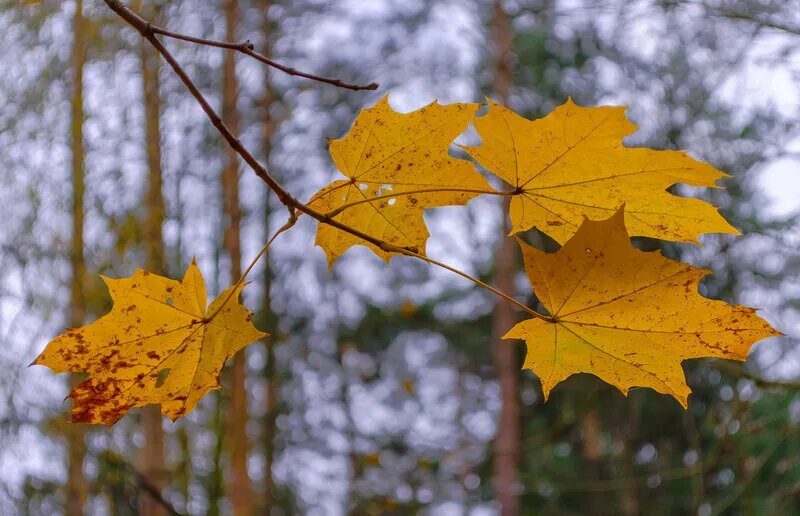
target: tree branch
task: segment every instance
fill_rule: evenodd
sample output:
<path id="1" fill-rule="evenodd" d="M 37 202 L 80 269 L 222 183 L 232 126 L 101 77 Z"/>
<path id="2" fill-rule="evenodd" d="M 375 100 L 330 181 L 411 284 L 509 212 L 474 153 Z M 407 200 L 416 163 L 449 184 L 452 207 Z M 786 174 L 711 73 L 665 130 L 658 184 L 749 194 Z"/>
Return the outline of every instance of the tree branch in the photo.
<path id="1" fill-rule="evenodd" d="M 105 460 L 108 465 L 116 468 L 126 473 L 135 479 L 135 485 L 146 492 L 160 505 L 164 508 L 167 513 L 174 516 L 183 516 L 183 513 L 179 512 L 169 501 L 164 498 L 159 489 L 131 464 L 120 455 L 110 450 L 102 454 L 101 458 Z"/>
<path id="2" fill-rule="evenodd" d="M 377 247 L 385 252 L 415 257 L 453 272 L 494 293 L 520 307 L 533 316 L 549 322 L 554 322 L 552 318 L 539 313 L 527 307 L 510 296 L 463 272 L 420 254 L 416 246 L 399 246 L 374 237 L 340 222 L 329 215 L 318 211 L 299 201 L 284 189 L 242 144 L 224 123 L 185 71 L 156 36 L 156 32 L 151 24 L 126 7 L 120 0 L 103 0 L 110 8 L 139 32 L 164 58 L 202 108 L 214 126 L 227 142 L 255 173 L 277 196 L 279 200 L 290 211 L 290 218 L 295 218 L 295 212 L 298 211 L 310 216 L 318 221 L 350 234 Z"/>
<path id="3" fill-rule="evenodd" d="M 771 19 L 764 18 L 754 14 L 750 14 L 736 11 L 717 9 L 712 12 L 713 15 L 734 20 L 745 21 L 753 23 L 759 26 L 771 28 L 795 35 L 800 35 L 800 27 L 791 26 Z"/>
<path id="4" fill-rule="evenodd" d="M 117 14 L 143 34 L 146 32 L 201 45 L 237 51 L 271 67 L 278 69 L 286 74 L 332 85 L 337 87 L 356 91 L 369 90 L 375 90 L 380 86 L 375 82 L 365 85 L 350 83 L 301 71 L 278 62 L 255 51 L 254 46 L 249 40 L 237 43 L 212 40 L 179 33 L 154 25 L 143 19 L 124 5 L 120 0 L 111 0 L 106 2 Z"/>
<path id="5" fill-rule="evenodd" d="M 736 364 L 726 361 L 718 360 L 713 364 L 716 369 L 723 371 L 737 378 L 746 379 L 754 382 L 756 386 L 766 389 L 800 390 L 800 381 L 790 381 L 770 380 L 750 372 L 744 366 L 744 364 Z"/>

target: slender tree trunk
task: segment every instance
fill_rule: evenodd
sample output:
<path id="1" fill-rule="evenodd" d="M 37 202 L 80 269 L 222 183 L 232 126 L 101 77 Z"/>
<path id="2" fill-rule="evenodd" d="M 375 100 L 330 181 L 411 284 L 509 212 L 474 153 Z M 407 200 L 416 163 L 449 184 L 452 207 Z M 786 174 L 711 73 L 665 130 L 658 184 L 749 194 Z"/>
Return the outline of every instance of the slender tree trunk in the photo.
<path id="1" fill-rule="evenodd" d="M 458 439 L 459 441 L 457 448 L 460 452 L 458 478 L 462 486 L 466 486 L 467 478 L 475 471 L 469 455 L 469 439 L 470 431 L 468 427 L 468 421 L 465 417 L 465 410 L 467 402 L 467 394 L 465 386 L 465 379 L 464 365 L 460 359 L 456 364 L 457 385 L 456 389 L 458 401 L 458 409 L 456 419 Z M 477 500 L 476 494 L 473 490 L 468 488 L 464 491 L 463 504 L 465 513 L 468 514 L 472 512 L 472 507 Z"/>
<path id="2" fill-rule="evenodd" d="M 147 165 L 147 186 L 143 200 L 146 210 L 143 232 L 143 244 L 146 251 L 146 264 L 149 271 L 162 275 L 166 274 L 162 232 L 162 226 L 165 215 L 165 206 L 162 191 L 163 176 L 162 169 L 160 117 L 161 112 L 159 72 L 159 57 L 146 40 L 140 39 L 140 55 L 142 71 L 142 89 L 145 123 L 145 146 Z M 145 446 L 140 450 L 139 465 L 142 475 L 154 486 L 162 490 L 167 486 L 168 478 L 164 457 L 164 435 L 160 410 L 159 406 L 148 406 L 141 411 L 141 423 L 145 439 Z M 167 514 L 161 504 L 145 491 L 140 491 L 138 505 L 140 514 L 153 515 L 163 515 Z M 139 10 L 146 17 L 158 24 L 160 9 L 153 4 L 152 0 L 145 5 L 139 0 Z"/>
<path id="3" fill-rule="evenodd" d="M 182 425 L 177 431 L 175 436 L 180 450 L 180 461 L 173 470 L 173 475 L 171 481 L 172 486 L 181 494 L 184 503 L 188 503 L 190 499 L 190 487 L 192 482 L 191 445 L 188 431 L 185 425 Z"/>
<path id="4" fill-rule="evenodd" d="M 274 347 L 277 328 L 275 316 L 271 309 L 271 290 L 273 275 L 269 262 L 268 256 L 266 256 L 264 266 L 264 295 L 261 308 L 262 319 L 266 324 L 265 329 L 270 334 L 265 340 L 265 345 L 267 358 L 263 371 L 263 375 L 267 382 L 266 403 L 266 409 L 264 425 L 265 481 L 265 505 L 267 514 L 269 514 L 274 503 L 275 487 L 273 471 L 277 430 L 279 380 Z M 269 231 L 271 215 L 270 205 L 265 201 L 264 220 L 265 238 L 270 238 Z M 271 135 L 265 130 L 266 143 L 265 148 L 267 157 L 270 146 L 268 142 Z"/>
<path id="5" fill-rule="evenodd" d="M 589 481 L 594 483 L 603 480 L 602 469 L 602 454 L 600 420 L 594 407 L 590 407 L 581 419 L 580 423 L 582 447 L 582 453 L 586 471 L 586 475 Z M 588 515 L 600 516 L 606 513 L 605 508 L 607 504 L 603 503 L 603 493 L 596 492 L 592 492 L 584 499 L 585 505 L 584 513 Z"/>
<path id="6" fill-rule="evenodd" d="M 263 296 L 261 310 L 261 319 L 266 324 L 265 329 L 270 335 L 265 341 L 267 359 L 262 373 L 267 383 L 266 404 L 263 438 L 264 455 L 265 459 L 264 500 L 265 513 L 270 514 L 275 503 L 275 485 L 273 471 L 277 431 L 279 379 L 274 349 L 275 339 L 274 335 L 277 330 L 275 316 L 271 309 L 271 289 L 273 277 L 268 254 L 264 259 Z M 270 115 L 270 109 L 276 97 L 271 82 L 267 75 L 262 102 L 263 133 L 262 138 L 264 163 L 268 163 L 272 148 L 272 139 L 277 129 L 277 125 Z M 262 29 L 265 39 L 262 51 L 263 55 L 270 57 L 272 48 L 269 41 L 275 27 L 268 12 L 272 0 L 259 0 L 258 7 L 262 15 Z M 264 217 L 265 239 L 270 238 L 271 208 L 267 198 L 264 202 Z"/>
<path id="7" fill-rule="evenodd" d="M 208 484 L 206 488 L 209 506 L 208 516 L 220 516 L 220 501 L 223 495 L 223 486 L 222 451 L 225 440 L 224 438 L 225 430 L 223 422 L 222 405 L 223 405 L 222 396 L 217 391 L 215 399 L 214 413 L 211 426 L 211 431 L 215 435 L 217 440 L 213 452 L 212 460 L 213 466 L 208 478 Z"/>
<path id="8" fill-rule="evenodd" d="M 264 425 L 264 447 L 265 469 L 264 473 L 265 513 L 270 514 L 275 503 L 275 485 L 273 473 L 277 430 L 279 379 L 274 350 L 275 339 L 272 334 L 267 338 L 266 345 L 267 359 L 263 374 L 267 381 L 266 406 L 266 411 Z M 265 282 L 265 293 L 266 297 L 262 309 L 266 315 L 271 315 L 269 293 L 268 289 L 269 283 Z M 271 274 L 267 272 L 265 276 Z"/>
<path id="9" fill-rule="evenodd" d="M 207 476 L 206 491 L 209 505 L 208 516 L 219 516 L 221 512 L 221 502 L 224 497 L 224 480 L 223 452 L 227 442 L 224 410 L 227 402 L 222 391 L 220 390 L 211 393 L 214 397 L 214 410 L 210 429 L 216 440 L 212 453 L 212 468 Z M 215 237 L 213 244 L 213 254 L 212 285 L 209 291 L 220 292 L 220 277 L 223 242 Z M 223 236 L 219 233 L 216 237 Z"/>
<path id="10" fill-rule="evenodd" d="M 519 470 L 521 429 L 518 393 L 518 377 L 519 373 L 518 352 L 513 344 L 504 341 L 500 338 L 515 324 L 515 315 L 511 305 L 503 301 L 497 301 L 492 318 L 492 353 L 500 384 L 502 405 L 497 434 L 493 443 L 493 482 L 494 492 L 503 516 L 517 515 L 519 511 Z M 511 21 L 500 0 L 494 0 L 491 27 L 491 42 L 494 71 L 492 94 L 497 101 L 504 104 L 508 103 L 512 77 L 509 59 L 512 49 Z M 514 277 L 517 270 L 516 245 L 513 238 L 502 237 L 496 252 L 494 279 L 495 286 L 503 292 L 514 293 Z M 503 212 L 503 232 L 508 234 L 508 203 L 505 202 Z"/>
<path id="11" fill-rule="evenodd" d="M 697 457 L 694 463 L 688 468 L 691 472 L 692 488 L 692 513 L 697 514 L 701 506 L 707 498 L 706 488 L 703 473 L 704 470 L 703 457 L 701 453 L 702 447 L 702 436 L 693 415 L 690 411 L 685 411 L 683 415 L 687 438 L 690 449 L 697 453 Z M 632 435 L 634 433 L 629 431 Z"/>
<path id="12" fill-rule="evenodd" d="M 246 428 L 248 418 L 247 395 L 245 387 L 246 371 L 246 354 L 242 351 L 234 357 L 231 372 L 231 391 L 229 413 L 229 445 L 231 473 L 227 487 L 227 494 L 232 505 L 234 515 L 239 516 L 253 514 L 252 492 L 247 467 L 249 444 Z M 227 147 L 227 163 L 222 172 L 222 189 L 225 226 L 224 242 L 230 263 L 230 272 L 231 282 L 236 281 L 241 273 L 241 247 L 240 226 L 242 217 L 239 199 L 239 180 L 238 157 L 234 150 Z M 239 117 L 236 104 L 238 86 L 236 75 L 234 52 L 226 52 L 223 75 L 223 96 L 222 117 L 224 122 L 235 135 L 239 134 Z M 237 41 L 238 7 L 238 0 L 225 0 L 226 40 Z"/>
<path id="13" fill-rule="evenodd" d="M 267 393 L 264 435 L 265 455 L 265 504 L 267 515 L 271 512 L 275 498 L 275 485 L 273 472 L 277 431 L 278 400 L 279 382 L 275 360 L 274 345 L 274 337 L 270 336 L 266 344 L 267 356 L 264 373 L 267 380 Z"/>
<path id="14" fill-rule="evenodd" d="M 637 422 L 640 418 L 641 412 L 638 403 L 616 403 L 618 416 L 613 419 L 615 423 L 612 430 L 615 440 L 622 443 L 622 448 L 614 458 L 616 462 L 615 474 L 629 479 L 635 476 L 635 461 L 634 438 L 637 434 Z M 619 499 L 620 515 L 625 516 L 635 516 L 642 513 L 637 486 L 633 484 L 619 490 Z M 628 398 L 626 402 L 633 401 Z M 698 513 L 696 508 L 694 514 Z"/>
<path id="15" fill-rule="evenodd" d="M 84 289 L 86 272 L 86 267 L 83 254 L 84 242 L 83 234 L 85 181 L 84 164 L 83 125 L 83 76 L 86 59 L 86 47 L 82 0 L 76 0 L 73 22 L 74 39 L 73 46 L 73 95 L 71 109 L 72 176 L 73 196 L 73 219 L 71 259 L 72 274 L 69 325 L 74 328 L 84 324 L 86 315 L 86 302 Z M 88 489 L 83 470 L 83 463 L 86 452 L 85 437 L 85 427 L 81 425 L 71 425 L 67 430 L 67 458 L 68 464 L 66 516 L 81 516 L 88 497 Z M 70 379 L 71 388 L 80 383 L 80 376 L 72 375 Z"/>
<path id="16" fill-rule="evenodd" d="M 355 445 L 357 438 L 357 429 L 354 418 L 349 390 L 350 380 L 346 363 L 344 357 L 348 350 L 348 345 L 339 341 L 342 328 L 342 310 L 337 285 L 341 284 L 342 278 L 335 272 L 325 296 L 325 302 L 335 307 L 336 320 L 333 326 L 334 333 L 337 337 L 336 358 L 341 375 L 341 387 L 339 394 L 345 417 L 345 428 L 344 432 L 348 445 L 348 465 L 346 473 L 341 476 L 346 476 L 345 510 L 349 513 L 360 514 L 364 512 L 359 506 L 359 498 L 355 483 L 363 475 L 365 463 L 358 454 Z"/>
<path id="17" fill-rule="evenodd" d="M 195 478 L 192 464 L 191 440 L 186 424 L 181 424 L 176 431 L 176 437 L 180 447 L 180 461 L 173 470 L 173 475 L 170 479 L 170 485 L 180 493 L 186 505 L 190 500 L 190 488 Z M 178 165 L 175 171 L 176 173 L 172 203 L 174 207 L 172 218 L 176 226 L 176 238 L 173 248 L 172 257 L 165 256 L 165 267 L 170 271 L 180 271 L 184 265 L 184 257 L 182 251 L 182 237 L 185 227 L 182 200 L 182 183 L 185 167 Z"/>

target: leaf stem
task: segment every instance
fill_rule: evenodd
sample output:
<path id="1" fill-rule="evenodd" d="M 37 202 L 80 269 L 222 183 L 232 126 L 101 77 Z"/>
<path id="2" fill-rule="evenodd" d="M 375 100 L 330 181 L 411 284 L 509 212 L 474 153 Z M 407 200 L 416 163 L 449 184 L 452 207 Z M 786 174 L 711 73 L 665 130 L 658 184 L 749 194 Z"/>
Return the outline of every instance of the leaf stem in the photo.
<path id="1" fill-rule="evenodd" d="M 237 286 L 243 283 L 257 262 L 263 257 L 277 237 L 295 225 L 297 218 L 295 212 L 292 212 L 288 221 L 282 227 L 277 230 L 259 252 L 253 259 L 237 281 L 232 287 L 228 295 L 212 314 L 204 319 L 204 323 L 210 323 L 232 298 Z"/>
<path id="2" fill-rule="evenodd" d="M 440 267 L 456 274 L 492 292 L 498 296 L 521 309 L 530 315 L 541 320 L 551 323 L 556 323 L 555 319 L 540 313 L 532 309 L 509 295 L 474 277 L 466 273 L 444 263 L 412 251 L 405 250 L 403 254 L 415 257 L 433 265 Z"/>
<path id="3" fill-rule="evenodd" d="M 332 218 L 349 208 L 377 200 L 390 199 L 395 197 L 426 193 L 448 192 L 467 193 L 494 195 L 514 195 L 515 191 L 502 191 L 444 187 L 442 188 L 434 188 L 394 192 L 390 191 L 385 195 L 362 199 L 345 204 L 324 214 L 325 217 Z M 358 183 L 357 179 L 355 182 Z"/>

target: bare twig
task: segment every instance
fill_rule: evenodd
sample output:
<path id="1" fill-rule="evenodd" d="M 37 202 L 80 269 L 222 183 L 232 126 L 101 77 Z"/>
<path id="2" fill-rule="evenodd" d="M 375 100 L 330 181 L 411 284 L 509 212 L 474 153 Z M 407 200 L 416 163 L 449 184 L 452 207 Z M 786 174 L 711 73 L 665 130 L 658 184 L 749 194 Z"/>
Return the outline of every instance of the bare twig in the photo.
<path id="1" fill-rule="evenodd" d="M 366 90 L 376 90 L 380 85 L 374 82 L 364 85 L 350 83 L 301 71 L 278 62 L 255 51 L 254 46 L 249 40 L 237 43 L 212 40 L 179 33 L 154 25 L 142 19 L 149 32 L 171 38 L 201 45 L 237 51 L 253 58 L 269 66 L 277 69 L 289 75 L 305 78 L 311 80 L 328 84 L 341 88 L 357 91 Z M 111 3 L 120 4 L 121 8 L 126 9 L 119 1 L 108 2 L 118 14 L 122 15 Z M 123 16 L 126 21 L 132 22 Z M 136 15 L 131 10 L 131 14 Z M 137 29 L 142 30 L 134 25 Z"/>
<path id="2" fill-rule="evenodd" d="M 286 206 L 290 211 L 300 211 L 322 222 L 354 235 L 363 240 L 369 242 L 387 252 L 401 253 L 404 248 L 388 243 L 338 222 L 311 208 L 296 199 L 287 192 L 254 157 L 231 132 L 200 91 L 173 56 L 155 36 L 150 24 L 125 6 L 118 0 L 105 0 L 107 4 L 120 16 L 140 32 L 144 38 L 148 40 L 164 58 L 200 105 L 215 127 L 230 145 L 277 196 L 280 202 Z"/>
<path id="3" fill-rule="evenodd" d="M 250 46 L 245 47 L 242 52 L 251 57 L 263 63 L 282 71 L 287 74 L 304 78 L 311 80 L 329 84 L 338 87 L 356 91 L 365 90 L 376 90 L 380 85 L 375 82 L 365 85 L 361 85 L 344 82 L 340 80 L 328 78 L 300 71 L 296 69 L 279 63 L 265 56 L 254 51 L 251 43 Z"/>
<path id="4" fill-rule="evenodd" d="M 335 220 L 330 214 L 322 213 L 299 201 L 284 189 L 242 144 L 224 123 L 185 71 L 161 42 L 157 38 L 153 25 L 129 9 L 119 0 L 104 0 L 108 6 L 124 20 L 137 30 L 164 58 L 202 108 L 214 126 L 228 143 L 266 185 L 275 193 L 279 200 L 290 211 L 290 218 L 295 218 L 295 212 L 300 212 L 310 216 L 318 221 L 350 234 L 375 246 L 385 252 L 412 256 L 455 273 L 492 292 L 520 307 L 533 316 L 553 323 L 552 318 L 536 312 L 515 300 L 510 296 L 459 270 L 420 254 L 416 246 L 403 247 L 382 240 Z M 216 46 L 236 44 L 216 42 Z M 358 181 L 353 179 L 354 184 Z M 222 48 L 233 48 L 226 46 Z"/>
<path id="5" fill-rule="evenodd" d="M 166 512 L 174 516 L 182 516 L 183 514 L 176 509 L 169 501 L 165 499 L 158 488 L 154 485 L 140 472 L 131 464 L 120 455 L 109 450 L 102 455 L 103 459 L 111 466 L 123 471 L 134 478 L 136 486 L 146 492 L 160 505 L 164 508 Z"/>
<path id="6" fill-rule="evenodd" d="M 771 28 L 795 35 L 800 35 L 800 27 L 792 26 L 788 25 L 772 19 L 763 18 L 756 15 L 733 11 L 720 10 L 711 13 L 716 16 L 730 19 L 750 22 L 759 26 Z"/>
<path id="7" fill-rule="evenodd" d="M 756 386 L 766 389 L 800 390 L 800 381 L 790 381 L 770 380 L 750 372 L 743 365 L 735 364 L 728 361 L 719 360 L 714 362 L 714 367 L 735 377 L 749 380 L 755 383 Z"/>

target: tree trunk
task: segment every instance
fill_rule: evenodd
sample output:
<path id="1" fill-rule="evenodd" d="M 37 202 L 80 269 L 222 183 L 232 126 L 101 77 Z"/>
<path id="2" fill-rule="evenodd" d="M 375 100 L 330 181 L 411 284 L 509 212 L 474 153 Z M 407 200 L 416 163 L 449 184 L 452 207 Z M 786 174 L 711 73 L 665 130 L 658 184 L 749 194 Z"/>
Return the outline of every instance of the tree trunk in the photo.
<path id="1" fill-rule="evenodd" d="M 267 383 L 266 402 L 266 410 L 264 424 L 263 441 L 265 462 L 264 481 L 264 505 L 266 514 L 270 514 L 275 503 L 275 485 L 273 473 L 277 428 L 279 381 L 274 347 L 277 328 L 275 316 L 271 309 L 271 288 L 273 277 L 268 254 L 264 259 L 263 296 L 261 310 L 261 319 L 265 325 L 265 331 L 271 334 L 265 341 L 267 359 L 262 373 Z M 276 97 L 269 78 L 269 70 L 266 71 L 264 94 L 262 101 L 262 110 L 263 132 L 262 139 L 264 163 L 268 165 L 272 147 L 272 138 L 277 129 L 277 123 L 270 117 L 270 109 Z M 272 0 L 259 0 L 258 7 L 262 15 L 262 31 L 265 37 L 262 54 L 268 57 L 272 54 L 269 39 L 275 29 L 275 25 L 270 18 L 268 12 Z M 267 198 L 264 202 L 264 217 L 265 239 L 270 239 L 271 208 Z"/>
<path id="2" fill-rule="evenodd" d="M 85 188 L 83 129 L 83 77 L 86 54 L 85 32 L 82 0 L 76 0 L 73 22 L 74 39 L 73 46 L 73 95 L 71 107 L 72 179 L 73 193 L 73 215 L 72 246 L 70 258 L 72 271 L 69 325 L 74 328 L 84 325 L 86 314 L 86 302 L 84 289 L 86 272 L 86 267 L 83 254 L 84 198 Z M 83 470 L 83 463 L 86 452 L 85 435 L 85 426 L 77 424 L 67 428 L 67 496 L 65 512 L 67 516 L 81 516 L 88 497 L 88 489 Z M 80 381 L 80 375 L 70 375 L 70 386 L 75 387 Z"/>
<path id="3" fill-rule="evenodd" d="M 249 445 L 246 427 L 248 419 L 247 402 L 247 395 L 245 387 L 246 371 L 246 352 L 240 352 L 234 357 L 230 375 L 231 389 L 229 412 L 229 448 L 231 473 L 227 487 L 227 494 L 232 505 L 234 515 L 239 516 L 253 514 L 251 486 L 247 468 L 247 460 Z M 241 273 L 241 249 L 240 234 L 241 212 L 239 200 L 239 180 L 238 157 L 234 150 L 226 146 L 227 162 L 221 177 L 225 226 L 224 243 L 229 260 L 231 282 L 237 281 Z M 234 135 L 239 135 L 239 117 L 236 105 L 238 84 L 237 83 L 234 52 L 226 52 L 223 74 L 223 94 L 222 119 Z M 238 0 L 226 0 L 225 5 L 226 29 L 226 41 L 237 41 Z"/>
<path id="4" fill-rule="evenodd" d="M 521 429 L 518 390 L 519 363 L 517 349 L 513 343 L 505 342 L 500 338 L 516 323 L 513 308 L 506 302 L 501 300 L 496 302 L 492 318 L 492 353 L 500 384 L 502 407 L 498 423 L 498 431 L 493 443 L 493 488 L 503 516 L 517 515 L 519 511 L 519 470 Z M 511 20 L 503 8 L 501 0 L 494 0 L 491 27 L 492 60 L 494 68 L 492 94 L 497 101 L 503 104 L 508 103 L 512 77 L 509 59 L 512 48 Z M 517 270 L 516 245 L 512 237 L 502 237 L 495 256 L 494 285 L 502 291 L 513 295 L 515 274 Z M 502 227 L 504 235 L 508 233 L 508 202 L 504 202 Z"/>
<path id="5" fill-rule="evenodd" d="M 631 478 L 635 476 L 635 438 L 638 434 L 636 427 L 642 413 L 638 402 L 631 403 L 631 398 L 626 398 L 625 403 L 616 403 L 618 415 L 614 419 L 613 432 L 614 440 L 622 443 L 622 449 L 617 453 L 614 459 L 617 464 L 615 473 L 624 478 Z M 635 516 L 642 513 L 637 484 L 631 484 L 620 490 L 619 499 L 620 515 L 625 516 Z M 697 514 L 698 506 L 693 513 Z M 688 440 L 691 442 L 691 435 Z"/>
<path id="6" fill-rule="evenodd" d="M 275 360 L 274 345 L 274 338 L 271 334 L 267 339 L 266 345 L 267 359 L 263 374 L 267 381 L 266 406 L 264 433 L 265 477 L 264 481 L 265 499 L 265 514 L 271 514 L 275 499 L 275 485 L 273 472 L 275 453 L 275 441 L 277 434 L 278 400 L 279 382 Z M 269 292 L 265 289 L 264 311 L 269 312 Z"/>
<path id="7" fill-rule="evenodd" d="M 165 215 L 165 206 L 162 191 L 163 176 L 162 168 L 160 116 L 161 112 L 159 72 L 159 56 L 143 38 L 140 42 L 140 56 L 142 72 L 142 89 L 145 123 L 145 146 L 147 165 L 147 187 L 143 201 L 146 209 L 145 220 L 143 227 L 143 245 L 146 251 L 146 269 L 158 275 L 166 275 L 162 233 L 162 226 Z M 163 491 L 169 481 L 164 460 L 164 435 L 160 410 L 159 406 L 147 406 L 141 410 L 141 423 L 145 439 L 145 446 L 140 450 L 139 465 L 142 474 L 150 484 Z M 140 514 L 155 515 L 167 515 L 162 505 L 143 489 L 138 496 L 138 505 Z M 139 0 L 139 10 L 146 18 L 158 23 L 160 9 L 151 2 L 145 5 Z"/>
<path id="8" fill-rule="evenodd" d="M 581 431 L 582 452 L 588 481 L 592 483 L 600 482 L 603 478 L 602 471 L 602 451 L 600 421 L 594 407 L 590 407 L 581 419 L 579 423 Z M 588 515 L 601 516 L 606 513 L 605 509 L 607 505 L 603 503 L 603 493 L 594 491 L 588 494 L 584 501 L 585 503 L 584 513 Z"/>
<path id="9" fill-rule="evenodd" d="M 225 443 L 224 437 L 225 433 L 222 410 L 222 396 L 218 393 L 214 393 L 217 394 L 213 417 L 211 421 L 211 431 L 217 438 L 214 448 L 212 458 L 212 470 L 208 476 L 208 482 L 206 488 L 209 507 L 208 516 L 218 516 L 221 514 L 220 509 L 220 501 L 222 497 L 223 485 L 224 481 L 222 463 L 222 450 Z"/>

